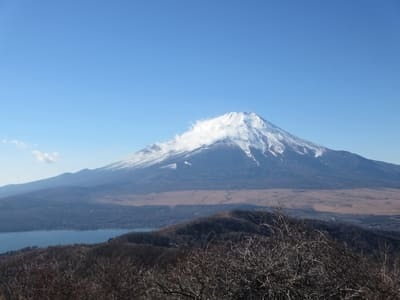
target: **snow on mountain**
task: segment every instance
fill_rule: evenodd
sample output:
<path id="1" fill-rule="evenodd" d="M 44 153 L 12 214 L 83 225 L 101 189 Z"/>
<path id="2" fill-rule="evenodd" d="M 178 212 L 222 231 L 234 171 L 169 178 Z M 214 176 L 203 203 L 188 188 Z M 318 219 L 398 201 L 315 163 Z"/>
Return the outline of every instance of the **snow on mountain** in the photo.
<path id="1" fill-rule="evenodd" d="M 259 150 L 265 155 L 279 156 L 284 154 L 288 149 L 302 155 L 311 155 L 315 157 L 320 157 L 325 153 L 326 148 L 320 146 L 296 137 L 260 117 L 254 113 L 232 112 L 215 118 L 198 121 L 186 132 L 169 141 L 152 145 L 134 154 L 126 159 L 110 165 L 105 168 L 110 169 L 117 169 L 143 167 L 147 167 L 163 161 L 175 156 L 189 154 L 194 151 L 200 151 L 208 148 L 217 143 L 222 143 L 239 147 L 247 156 L 257 162 L 250 150 L 255 149 Z"/>
<path id="2" fill-rule="evenodd" d="M 358 188 L 373 187 L 400 188 L 400 166 L 367 159 L 354 153 L 329 149 L 298 138 L 265 120 L 253 113 L 229 113 L 215 118 L 196 122 L 188 131 L 167 142 L 155 144 L 134 154 L 129 158 L 101 168 L 82 170 L 76 173 L 62 174 L 58 176 L 26 184 L 7 186 L 0 189 L 0 198 L 35 192 L 42 200 L 65 199 L 65 197 L 87 199 L 118 194 L 129 194 L 156 193 L 169 191 L 196 190 L 262 189 L 277 188 L 304 189 Z M 48 194 L 49 189 L 56 194 Z M 41 189 L 47 191 L 40 194 Z"/>

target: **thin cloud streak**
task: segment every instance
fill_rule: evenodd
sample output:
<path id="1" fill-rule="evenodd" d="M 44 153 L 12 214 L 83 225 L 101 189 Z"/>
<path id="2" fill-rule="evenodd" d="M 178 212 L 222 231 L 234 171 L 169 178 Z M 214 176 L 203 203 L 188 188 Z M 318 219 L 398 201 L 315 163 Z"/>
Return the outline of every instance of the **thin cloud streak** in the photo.
<path id="1" fill-rule="evenodd" d="M 25 149 L 29 147 L 28 144 L 20 140 L 14 139 L 11 140 L 7 139 L 2 139 L 2 143 L 4 144 L 13 145 L 17 148 L 20 149 Z"/>

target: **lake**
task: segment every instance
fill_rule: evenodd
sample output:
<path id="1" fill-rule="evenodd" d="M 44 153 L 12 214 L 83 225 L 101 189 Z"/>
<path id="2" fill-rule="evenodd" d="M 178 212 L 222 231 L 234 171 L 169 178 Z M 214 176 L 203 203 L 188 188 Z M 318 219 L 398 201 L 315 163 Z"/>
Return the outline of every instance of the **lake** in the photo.
<path id="1" fill-rule="evenodd" d="M 142 228 L 138 229 L 110 229 L 88 230 L 79 231 L 75 230 L 65 230 L 43 231 L 12 232 L 0 233 L 0 254 L 10 251 L 18 250 L 26 247 L 30 247 L 34 246 L 43 247 L 59 245 L 80 244 L 91 244 L 104 242 L 111 238 L 130 232 L 145 232 L 152 231 L 152 229 L 147 229 Z"/>

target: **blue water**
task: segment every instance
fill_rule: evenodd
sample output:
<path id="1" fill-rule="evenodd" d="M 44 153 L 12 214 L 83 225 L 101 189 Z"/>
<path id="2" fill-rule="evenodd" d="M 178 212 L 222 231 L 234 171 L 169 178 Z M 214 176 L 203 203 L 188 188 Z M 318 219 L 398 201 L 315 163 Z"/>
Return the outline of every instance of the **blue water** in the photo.
<path id="1" fill-rule="evenodd" d="M 82 244 L 91 244 L 104 242 L 111 238 L 130 232 L 140 232 L 151 231 L 151 229 L 102 229 L 98 230 L 87 230 L 83 231 L 67 230 L 41 231 L 13 232 L 0 233 L 0 253 L 4 253 L 10 251 L 18 250 L 26 247 L 30 247 L 34 246 L 43 247 L 59 245 Z"/>

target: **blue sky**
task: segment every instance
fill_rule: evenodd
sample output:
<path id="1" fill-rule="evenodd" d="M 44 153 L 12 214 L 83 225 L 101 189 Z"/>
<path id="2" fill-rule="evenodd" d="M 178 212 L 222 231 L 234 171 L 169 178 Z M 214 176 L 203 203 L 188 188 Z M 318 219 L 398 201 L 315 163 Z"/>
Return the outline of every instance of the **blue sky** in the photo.
<path id="1" fill-rule="evenodd" d="M 293 134 L 334 149 L 345 149 L 371 158 L 400 164 L 400 1 L 341 0 L 331 1 L 214 1 L 159 0 L 127 1 L 74 0 L 64 1 L 0 0 L 0 185 L 28 181 L 82 168 L 100 166 L 119 159 L 153 142 L 166 140 L 184 131 L 196 120 L 215 116 L 230 111 L 253 111 Z"/>

